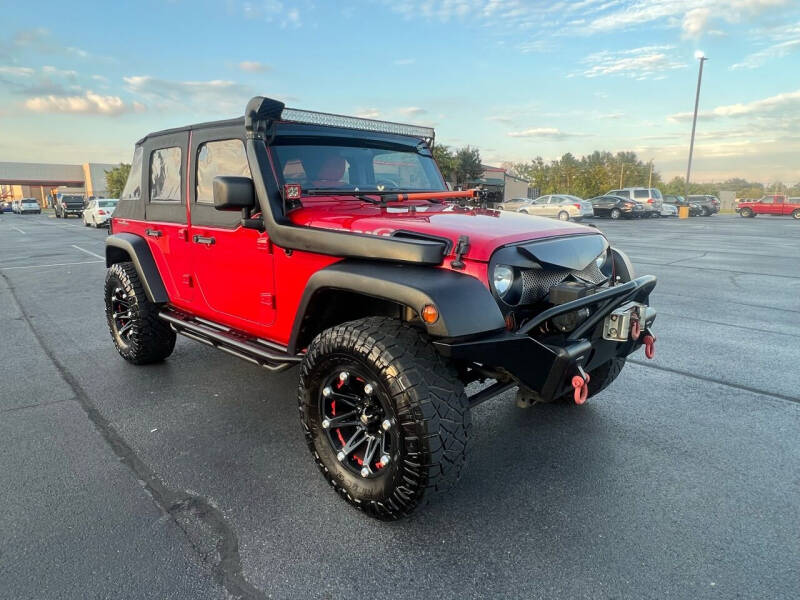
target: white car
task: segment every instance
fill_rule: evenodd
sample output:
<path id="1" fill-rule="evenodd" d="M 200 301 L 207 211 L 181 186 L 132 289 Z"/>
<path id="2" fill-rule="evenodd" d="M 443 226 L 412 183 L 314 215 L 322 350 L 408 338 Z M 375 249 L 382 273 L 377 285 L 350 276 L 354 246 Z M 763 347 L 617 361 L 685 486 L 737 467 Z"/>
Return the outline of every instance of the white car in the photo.
<path id="1" fill-rule="evenodd" d="M 118 203 L 118 199 L 102 199 L 94 199 L 90 200 L 84 209 L 82 215 L 83 222 L 85 226 L 101 227 L 106 225 L 111 217 Z"/>
<path id="2" fill-rule="evenodd" d="M 675 205 L 664 202 L 661 207 L 660 216 L 663 217 L 678 217 L 678 210 Z"/>

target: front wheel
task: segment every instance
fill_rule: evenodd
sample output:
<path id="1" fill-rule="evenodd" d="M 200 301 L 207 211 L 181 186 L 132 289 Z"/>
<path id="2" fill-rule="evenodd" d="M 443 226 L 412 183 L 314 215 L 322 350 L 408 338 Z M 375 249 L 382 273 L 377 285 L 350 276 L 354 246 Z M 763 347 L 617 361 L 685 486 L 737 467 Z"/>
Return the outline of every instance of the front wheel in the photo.
<path id="1" fill-rule="evenodd" d="M 740 210 L 740 216 L 746 218 L 750 218 L 754 216 L 754 211 L 750 208 L 744 208 Z"/>
<path id="2" fill-rule="evenodd" d="M 105 290 L 106 317 L 111 335 L 119 354 L 129 362 L 139 365 L 162 361 L 172 353 L 176 340 L 176 334 L 167 323 L 158 317 L 159 307 L 148 299 L 133 263 L 125 262 L 112 265 L 106 273 Z"/>
<path id="3" fill-rule="evenodd" d="M 471 418 L 468 399 L 454 369 L 434 349 L 425 335 L 406 324 L 391 318 L 373 317 L 342 324 L 323 331 L 311 343 L 301 366 L 298 398 L 301 421 L 308 445 L 322 474 L 345 500 L 371 516 L 383 520 L 393 520 L 407 516 L 436 493 L 446 490 L 457 481 L 466 462 L 467 443 L 471 433 Z"/>
<path id="4" fill-rule="evenodd" d="M 569 216 L 568 212 L 564 211 L 562 211 L 558 213 L 558 219 L 561 221 L 569 221 Z"/>

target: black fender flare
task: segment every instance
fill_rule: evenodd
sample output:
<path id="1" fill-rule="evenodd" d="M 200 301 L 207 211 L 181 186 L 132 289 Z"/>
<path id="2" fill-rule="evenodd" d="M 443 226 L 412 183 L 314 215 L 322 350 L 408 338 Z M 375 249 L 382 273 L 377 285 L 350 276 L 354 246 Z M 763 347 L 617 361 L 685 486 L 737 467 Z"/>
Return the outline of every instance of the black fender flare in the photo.
<path id="1" fill-rule="evenodd" d="M 409 307 L 420 315 L 425 305 L 432 304 L 438 309 L 439 317 L 434 323 L 425 325 L 430 336 L 441 338 L 454 338 L 495 331 L 505 327 L 504 318 L 493 296 L 486 286 L 473 276 L 441 268 L 350 260 L 343 260 L 316 272 L 309 279 L 298 307 L 288 346 L 289 353 L 297 352 L 298 340 L 306 313 L 315 294 L 327 289 L 341 290 L 390 301 Z"/>
<path id="2" fill-rule="evenodd" d="M 165 303 L 169 301 L 168 295 L 162 279 L 152 255 L 151 251 L 145 239 L 140 236 L 129 233 L 119 233 L 107 236 L 105 245 L 106 264 L 107 268 L 117 263 L 130 261 L 134 264 L 147 296 L 150 301 L 157 304 Z"/>

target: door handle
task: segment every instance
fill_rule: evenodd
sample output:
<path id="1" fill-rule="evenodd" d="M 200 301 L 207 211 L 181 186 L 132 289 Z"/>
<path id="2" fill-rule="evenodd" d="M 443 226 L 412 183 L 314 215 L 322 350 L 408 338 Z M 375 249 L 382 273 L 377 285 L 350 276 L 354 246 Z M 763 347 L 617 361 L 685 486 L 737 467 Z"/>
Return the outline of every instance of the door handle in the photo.
<path id="1" fill-rule="evenodd" d="M 151 229 L 147 228 L 149 229 L 145 229 L 145 233 L 147 236 L 154 237 L 161 237 L 163 233 L 159 230 Z"/>
<path id="2" fill-rule="evenodd" d="M 214 237 L 209 237 L 197 235 L 193 235 L 193 241 L 196 243 L 208 245 L 212 245 L 216 242 Z"/>

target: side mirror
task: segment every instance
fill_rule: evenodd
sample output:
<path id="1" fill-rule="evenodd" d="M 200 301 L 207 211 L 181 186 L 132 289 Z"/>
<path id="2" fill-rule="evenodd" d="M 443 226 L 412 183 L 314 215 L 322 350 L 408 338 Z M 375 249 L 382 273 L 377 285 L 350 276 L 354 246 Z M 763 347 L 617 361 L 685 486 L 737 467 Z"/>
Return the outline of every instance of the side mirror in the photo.
<path id="1" fill-rule="evenodd" d="M 213 179 L 213 197 L 215 209 L 229 211 L 249 210 L 255 207 L 255 193 L 252 179 L 247 177 L 233 176 L 218 176 Z"/>

